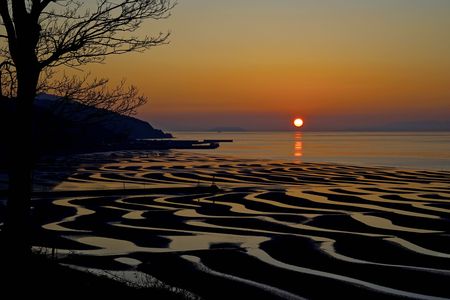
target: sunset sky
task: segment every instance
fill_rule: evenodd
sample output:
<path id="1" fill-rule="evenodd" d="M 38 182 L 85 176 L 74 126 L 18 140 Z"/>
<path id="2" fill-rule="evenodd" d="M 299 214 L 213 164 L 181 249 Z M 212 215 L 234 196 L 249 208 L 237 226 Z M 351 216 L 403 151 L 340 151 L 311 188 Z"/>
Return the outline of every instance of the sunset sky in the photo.
<path id="1" fill-rule="evenodd" d="M 170 44 L 158 47 L 146 52 L 108 58 L 105 64 L 88 67 L 94 74 L 118 80 L 123 78 L 139 87 L 151 100 L 140 110 L 139 117 L 164 130 L 203 130 L 220 126 L 241 127 L 250 130 L 277 130 L 290 129 L 292 119 L 297 116 L 305 118 L 305 130 L 386 129 L 450 129 L 450 0 L 301 0 L 180 0 L 168 20 L 147 22 L 141 32 L 148 34 L 171 31 Z"/>

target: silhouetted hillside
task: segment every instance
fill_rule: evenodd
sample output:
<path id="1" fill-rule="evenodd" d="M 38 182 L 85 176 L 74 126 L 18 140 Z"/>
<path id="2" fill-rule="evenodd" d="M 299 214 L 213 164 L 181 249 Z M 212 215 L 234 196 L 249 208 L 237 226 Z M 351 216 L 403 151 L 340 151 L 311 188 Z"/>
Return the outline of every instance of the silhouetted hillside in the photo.
<path id="1" fill-rule="evenodd" d="M 169 138 L 172 136 L 154 128 L 148 123 L 133 117 L 121 115 L 116 113 L 83 105 L 74 101 L 60 100 L 55 96 L 41 94 L 36 99 L 34 105 L 33 135 L 35 148 L 33 151 L 48 153 L 66 151 L 70 152 L 77 151 L 95 150 L 99 146 L 113 143 L 117 144 L 119 143 L 137 139 L 159 138 Z M 12 112 L 14 109 L 14 102 L 7 99 L 1 99 L 0 104 L 1 132 L 3 137 L 14 133 L 13 129 L 16 121 L 11 118 Z"/>
<path id="2" fill-rule="evenodd" d="M 133 117 L 118 114 L 113 112 L 84 105 L 74 101 L 64 100 L 60 100 L 57 96 L 41 94 L 36 97 L 35 105 L 38 109 L 49 112 L 58 117 L 66 120 L 76 125 L 90 126 L 92 130 L 100 128 L 110 132 L 114 135 L 122 136 L 128 139 L 163 138 L 172 137 L 159 129 L 154 129 L 150 124 L 146 122 Z"/>

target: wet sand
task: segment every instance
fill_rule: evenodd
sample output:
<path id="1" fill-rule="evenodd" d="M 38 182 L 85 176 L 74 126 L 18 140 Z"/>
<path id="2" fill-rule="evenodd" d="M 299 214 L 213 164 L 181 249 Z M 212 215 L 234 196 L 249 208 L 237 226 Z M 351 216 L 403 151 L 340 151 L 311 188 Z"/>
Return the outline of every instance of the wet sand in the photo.
<path id="1" fill-rule="evenodd" d="M 408 170 L 383 167 L 365 167 L 308 163 L 291 163 L 263 160 L 247 160 L 177 151 L 164 153 L 124 152 L 86 155 L 73 158 L 80 164 L 65 176 L 50 160 L 37 171 L 33 214 L 35 225 L 35 247 L 55 248 L 61 263 L 84 268 L 150 275 L 168 285 L 179 288 L 206 299 L 258 297 L 262 299 L 290 299 L 339 297 L 372 299 L 401 298 L 428 299 L 450 298 L 450 171 Z M 216 184 L 220 189 L 209 188 Z"/>

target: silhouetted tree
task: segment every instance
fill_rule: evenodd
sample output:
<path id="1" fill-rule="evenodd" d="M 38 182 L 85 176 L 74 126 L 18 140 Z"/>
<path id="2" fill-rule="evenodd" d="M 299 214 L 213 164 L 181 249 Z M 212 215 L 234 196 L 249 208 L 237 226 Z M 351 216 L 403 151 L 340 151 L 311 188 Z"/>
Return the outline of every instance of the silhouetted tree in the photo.
<path id="1" fill-rule="evenodd" d="M 1 86 L 8 86 L 8 93 L 4 95 L 15 98 L 14 111 L 9 121 L 10 136 L 8 140 L 9 152 L 9 190 L 5 228 L 9 250 L 16 255 L 25 255 L 29 253 L 30 243 L 28 232 L 29 211 L 32 185 L 33 146 L 32 139 L 33 102 L 45 74 L 55 67 L 64 66 L 75 68 L 91 63 L 102 63 L 106 56 L 144 50 L 163 43 L 167 40 L 169 34 L 162 34 L 152 37 L 134 35 L 144 20 L 166 18 L 173 6 L 172 0 L 99 0 L 93 1 L 71 0 L 0 0 L 0 14 L 2 21 L 0 25 L 0 37 L 3 41 L 0 56 L 4 58 L 0 63 Z M 92 96 L 92 101 L 100 100 L 105 82 L 95 82 L 91 94 L 84 92 L 84 96 Z M 137 97 L 134 89 L 128 91 L 137 101 L 129 107 L 121 107 L 126 111 L 130 111 L 135 104 L 139 104 L 142 98 Z M 78 91 L 83 90 L 83 81 L 74 80 L 71 87 L 76 87 L 80 83 Z M 62 80 L 59 87 L 53 85 L 54 89 L 64 89 Z M 120 94 L 116 91 L 105 95 L 112 96 Z M 113 108 L 115 104 L 109 101 L 108 108 Z M 65 91 L 70 95 L 70 87 Z"/>

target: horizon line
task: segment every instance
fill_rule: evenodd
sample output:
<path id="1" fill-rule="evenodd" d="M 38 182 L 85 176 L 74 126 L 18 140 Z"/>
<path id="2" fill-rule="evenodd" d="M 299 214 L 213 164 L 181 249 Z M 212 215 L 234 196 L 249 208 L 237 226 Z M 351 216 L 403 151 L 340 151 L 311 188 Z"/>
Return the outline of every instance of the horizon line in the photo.
<path id="1" fill-rule="evenodd" d="M 406 129 L 394 130 L 372 129 L 332 129 L 312 130 L 280 129 L 275 129 L 253 130 L 249 129 L 237 130 L 220 130 L 198 129 L 162 129 L 165 131 L 190 132 L 227 132 L 234 133 L 257 132 L 446 132 L 450 133 L 450 129 L 432 129 L 434 130 L 426 129 Z"/>

